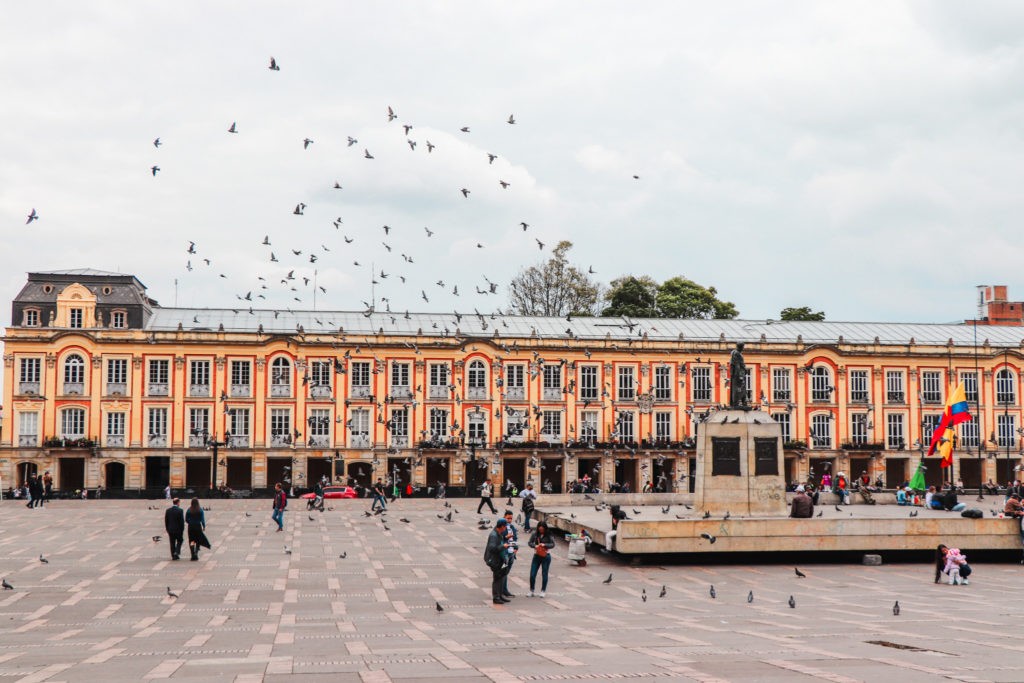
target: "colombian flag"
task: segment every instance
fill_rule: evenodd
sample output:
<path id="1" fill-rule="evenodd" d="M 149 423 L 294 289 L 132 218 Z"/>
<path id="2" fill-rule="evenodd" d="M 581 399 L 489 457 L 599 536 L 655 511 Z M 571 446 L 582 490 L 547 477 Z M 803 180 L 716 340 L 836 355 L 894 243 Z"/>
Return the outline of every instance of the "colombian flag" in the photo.
<path id="1" fill-rule="evenodd" d="M 965 392 L 962 383 L 953 390 L 949 397 L 944 411 L 934 430 L 927 455 L 933 455 L 942 440 L 942 467 L 948 467 L 952 465 L 953 426 L 972 419 L 969 410 Z"/>

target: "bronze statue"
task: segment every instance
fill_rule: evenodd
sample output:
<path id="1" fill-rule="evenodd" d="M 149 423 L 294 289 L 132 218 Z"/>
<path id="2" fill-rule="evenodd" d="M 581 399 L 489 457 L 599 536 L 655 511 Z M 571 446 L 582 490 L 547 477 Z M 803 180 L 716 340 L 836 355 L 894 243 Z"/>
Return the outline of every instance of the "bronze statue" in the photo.
<path id="1" fill-rule="evenodd" d="M 730 391 L 729 407 L 733 409 L 750 410 L 747 398 L 746 381 L 746 367 L 742 352 L 745 346 L 743 342 L 739 342 L 731 353 L 729 365 Z"/>

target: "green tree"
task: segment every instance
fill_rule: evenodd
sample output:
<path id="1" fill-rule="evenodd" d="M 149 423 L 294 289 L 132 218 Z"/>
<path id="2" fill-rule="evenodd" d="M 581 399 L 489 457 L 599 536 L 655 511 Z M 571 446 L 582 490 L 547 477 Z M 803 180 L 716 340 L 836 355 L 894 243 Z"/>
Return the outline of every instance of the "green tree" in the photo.
<path id="1" fill-rule="evenodd" d="M 732 319 L 740 314 L 732 302 L 720 300 L 715 287 L 705 287 L 691 280 L 678 276 L 667 280 L 658 287 L 656 298 L 659 317 L 670 318 Z"/>
<path id="2" fill-rule="evenodd" d="M 568 263 L 567 254 L 573 246 L 572 242 L 563 240 L 553 249 L 552 258 L 545 262 L 521 270 L 510 283 L 511 313 L 522 315 L 560 316 L 575 315 L 586 316 L 595 314 L 599 296 L 599 285 L 590 279 L 586 272 Z"/>
<path id="3" fill-rule="evenodd" d="M 822 311 L 812 312 L 810 307 L 804 306 L 796 308 L 792 307 L 782 309 L 780 316 L 781 320 L 786 321 L 825 321 L 825 313 Z"/>
<path id="4" fill-rule="evenodd" d="M 659 317 L 656 300 L 658 287 L 657 282 L 648 276 L 637 277 L 629 275 L 612 280 L 604 298 L 608 302 L 608 306 L 601 312 L 601 316 Z"/>

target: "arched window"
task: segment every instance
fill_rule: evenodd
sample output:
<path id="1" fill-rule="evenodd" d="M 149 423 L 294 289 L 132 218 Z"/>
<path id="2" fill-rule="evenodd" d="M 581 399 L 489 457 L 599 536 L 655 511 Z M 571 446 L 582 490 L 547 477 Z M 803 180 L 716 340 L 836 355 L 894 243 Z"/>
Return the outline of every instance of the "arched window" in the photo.
<path id="1" fill-rule="evenodd" d="M 73 439 L 84 438 L 85 434 L 85 419 L 86 411 L 82 408 L 73 407 L 61 410 L 61 431 L 60 436 L 64 439 Z"/>
<path id="2" fill-rule="evenodd" d="M 471 362 L 468 369 L 468 386 L 467 397 L 473 399 L 486 398 L 487 394 L 487 378 L 486 365 L 478 359 Z"/>
<path id="3" fill-rule="evenodd" d="M 831 381 L 831 373 L 828 367 L 823 365 L 819 365 L 814 367 L 811 373 L 812 389 L 812 401 L 819 402 L 830 402 L 834 387 Z"/>
<path id="4" fill-rule="evenodd" d="M 291 392 L 291 362 L 285 357 L 278 357 L 272 362 L 271 369 L 271 396 L 290 396 Z"/>
<path id="5" fill-rule="evenodd" d="M 1016 403 L 1016 396 L 1015 377 L 1013 372 L 1007 368 L 1003 368 L 996 373 L 996 391 L 997 403 L 1002 404 L 1011 405 Z"/>
<path id="6" fill-rule="evenodd" d="M 67 356 L 64 362 L 64 389 L 63 393 L 66 395 L 80 395 L 84 393 L 84 384 L 85 364 L 83 358 L 77 354 L 72 354 Z"/>

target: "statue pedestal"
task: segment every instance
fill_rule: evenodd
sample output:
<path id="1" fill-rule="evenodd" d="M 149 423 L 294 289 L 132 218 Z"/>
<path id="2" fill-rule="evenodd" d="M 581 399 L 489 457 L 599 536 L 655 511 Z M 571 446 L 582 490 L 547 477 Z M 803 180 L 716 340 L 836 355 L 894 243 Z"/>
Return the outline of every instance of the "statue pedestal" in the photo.
<path id="1" fill-rule="evenodd" d="M 788 516 L 785 492 L 785 475 L 781 428 L 766 412 L 730 409 L 720 411 L 711 416 L 708 422 L 698 425 L 696 457 L 695 490 L 695 512 L 709 512 L 714 516 L 723 515 L 727 512 L 735 516 Z"/>

